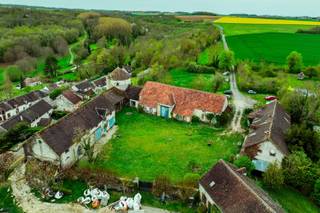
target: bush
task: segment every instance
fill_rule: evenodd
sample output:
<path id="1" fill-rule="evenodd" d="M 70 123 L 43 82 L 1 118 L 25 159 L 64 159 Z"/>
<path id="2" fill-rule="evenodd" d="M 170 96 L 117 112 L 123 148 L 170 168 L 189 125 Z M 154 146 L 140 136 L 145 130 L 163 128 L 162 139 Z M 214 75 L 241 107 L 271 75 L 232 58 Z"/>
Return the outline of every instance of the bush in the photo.
<path id="1" fill-rule="evenodd" d="M 206 73 L 213 74 L 215 73 L 215 69 L 211 67 L 200 65 L 199 65 L 194 62 L 192 62 L 188 64 L 187 69 L 189 72 L 194 73 Z"/>
<path id="2" fill-rule="evenodd" d="M 248 175 L 249 174 L 255 169 L 254 165 L 251 160 L 248 156 L 240 156 L 239 158 L 234 161 L 234 164 L 239 168 L 245 167 L 247 171 Z"/>
<path id="3" fill-rule="evenodd" d="M 200 118 L 196 116 L 192 116 L 192 123 L 199 123 L 200 122 Z"/>
<path id="4" fill-rule="evenodd" d="M 53 100 L 55 100 L 58 96 L 62 94 L 63 90 L 64 89 L 56 88 L 58 89 L 54 89 L 49 95 L 49 97 Z"/>
<path id="5" fill-rule="evenodd" d="M 67 112 L 63 111 L 53 111 L 52 115 L 50 116 L 55 120 L 57 120 L 63 117 L 68 114 Z"/>
<path id="6" fill-rule="evenodd" d="M 231 121 L 232 117 L 232 113 L 225 111 L 220 115 L 217 115 L 216 118 L 216 124 L 214 124 L 218 127 L 223 127 L 225 126 Z"/>
<path id="7" fill-rule="evenodd" d="M 10 81 L 15 82 L 17 82 L 21 80 L 24 76 L 23 72 L 18 68 L 20 67 L 13 65 L 15 66 L 9 66 L 6 71 L 6 73 L 8 76 L 10 80 Z"/>
<path id="8" fill-rule="evenodd" d="M 314 186 L 314 188 L 313 197 L 316 202 L 316 204 L 320 206 L 320 178 L 318 178 Z"/>
<path id="9" fill-rule="evenodd" d="M 267 169 L 263 175 L 263 183 L 268 187 L 274 189 L 279 189 L 284 183 L 284 176 L 283 172 L 281 168 L 278 164 L 277 162 L 270 164 Z"/>
<path id="10" fill-rule="evenodd" d="M 200 180 L 200 176 L 199 174 L 191 173 L 186 173 L 188 174 L 184 175 L 183 180 L 183 185 L 186 186 L 191 187 L 195 187 L 195 189 L 198 185 L 198 181 Z"/>

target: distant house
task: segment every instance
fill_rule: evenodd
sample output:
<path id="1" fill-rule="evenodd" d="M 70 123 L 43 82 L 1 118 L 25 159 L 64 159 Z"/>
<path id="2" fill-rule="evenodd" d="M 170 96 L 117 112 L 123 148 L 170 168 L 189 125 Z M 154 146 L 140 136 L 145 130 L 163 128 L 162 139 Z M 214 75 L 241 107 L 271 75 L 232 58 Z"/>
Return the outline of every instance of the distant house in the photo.
<path id="1" fill-rule="evenodd" d="M 77 109 L 80 105 L 82 101 L 81 97 L 80 97 L 74 92 L 70 90 L 66 90 L 60 95 L 56 98 L 54 102 L 57 109 L 57 110 L 71 112 Z"/>
<path id="2" fill-rule="evenodd" d="M 41 126 L 45 126 L 49 124 L 50 122 L 50 115 L 52 114 L 53 108 L 50 104 L 43 100 L 40 100 L 40 101 L 33 105 L 29 108 L 22 112 L 12 117 L 4 122 L 0 125 L 0 132 L 5 132 L 14 127 L 19 123 L 21 122 L 25 122 L 29 124 L 30 124 L 31 127 Z"/>
<path id="3" fill-rule="evenodd" d="M 297 79 L 300 80 L 304 80 L 305 76 L 306 75 L 302 72 L 301 72 L 297 75 Z"/>
<path id="4" fill-rule="evenodd" d="M 10 118 L 27 109 L 39 101 L 43 99 L 44 99 L 48 102 L 49 97 L 48 99 L 47 93 L 45 93 L 41 91 L 33 91 L 29 93 L 22 96 L 20 96 L 1 102 L 0 103 L 0 122 L 2 122 Z"/>
<path id="5" fill-rule="evenodd" d="M 287 114 L 278 101 L 273 101 L 257 112 L 253 114 L 253 121 L 251 125 L 249 133 L 246 137 L 243 145 L 241 150 L 241 154 L 249 156 L 252 160 L 255 166 L 256 170 L 263 172 L 266 170 L 270 163 L 276 162 L 281 163 L 284 157 L 289 154 L 288 148 L 285 142 L 285 133 L 289 128 L 291 124 L 290 116 Z"/>
<path id="6" fill-rule="evenodd" d="M 108 91 L 96 97 L 73 112 L 64 117 L 57 122 L 42 131 L 37 133 L 30 141 L 27 153 L 31 153 L 34 157 L 44 161 L 48 161 L 65 168 L 71 166 L 84 155 L 83 140 L 87 138 L 91 138 L 91 145 L 93 145 L 105 136 L 109 134 L 110 129 L 114 128 L 115 122 L 115 107 L 110 99 L 109 101 L 110 91 Z M 83 134 L 79 142 L 75 140 L 79 135 L 77 134 Z"/>
<path id="7" fill-rule="evenodd" d="M 42 84 L 41 79 L 39 77 L 35 77 L 33 78 L 25 78 L 23 81 L 23 85 L 22 85 L 23 87 L 30 86 L 36 86 Z"/>
<path id="8" fill-rule="evenodd" d="M 202 121 L 207 122 L 207 114 L 219 115 L 225 111 L 228 105 L 227 98 L 223 95 L 219 95 L 211 93 L 190 89 L 172 86 L 155 82 L 147 82 L 140 93 L 139 104 L 143 107 L 146 112 L 160 116 L 166 118 L 171 118 L 171 117 L 188 122 L 191 122 L 193 116 L 197 117 Z"/>
<path id="9" fill-rule="evenodd" d="M 96 93 L 100 93 L 108 89 L 107 78 L 108 77 L 104 76 L 100 78 L 93 81 L 92 83 L 94 86 L 94 92 Z"/>
<path id="10" fill-rule="evenodd" d="M 131 73 L 129 73 L 126 69 L 118 67 L 110 73 L 108 77 L 110 84 L 111 87 L 115 87 L 123 91 L 125 91 L 131 83 Z"/>
<path id="11" fill-rule="evenodd" d="M 89 80 L 85 80 L 81 82 L 73 86 L 72 85 L 72 90 L 82 96 L 82 97 L 87 99 L 94 95 L 94 86 Z"/>
<path id="12" fill-rule="evenodd" d="M 255 213 L 281 213 L 285 211 L 276 203 L 260 188 L 251 180 L 245 176 L 245 170 L 236 168 L 232 165 L 222 160 L 220 160 L 214 167 L 201 178 L 199 185 L 200 198 L 209 209 L 209 212 L 216 212 L 213 210 L 217 209 L 222 212 L 229 213 L 246 213 L 250 212 Z"/>

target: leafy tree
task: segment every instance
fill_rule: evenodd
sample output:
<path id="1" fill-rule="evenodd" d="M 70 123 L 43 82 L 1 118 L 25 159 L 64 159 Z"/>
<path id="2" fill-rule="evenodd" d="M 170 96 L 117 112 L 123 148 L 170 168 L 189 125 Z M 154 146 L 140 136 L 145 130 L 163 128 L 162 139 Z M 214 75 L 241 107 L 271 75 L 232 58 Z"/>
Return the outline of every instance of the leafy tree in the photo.
<path id="1" fill-rule="evenodd" d="M 311 128 L 309 127 L 305 124 L 297 125 L 299 124 L 295 124 L 291 126 L 289 130 L 286 134 L 286 141 L 288 145 L 290 151 L 299 150 L 303 150 L 307 155 L 309 157 L 313 160 L 316 161 L 320 159 L 320 139 L 318 133 L 314 131 L 312 127 Z"/>
<path id="2" fill-rule="evenodd" d="M 49 95 L 49 97 L 53 100 L 55 100 L 61 93 L 62 95 L 63 89 L 59 88 L 58 88 L 56 89 L 54 89 Z"/>
<path id="3" fill-rule="evenodd" d="M 92 77 L 96 75 L 97 74 L 97 70 L 95 65 L 90 63 L 91 64 L 85 64 L 80 67 L 77 73 L 77 76 L 81 79 L 87 79 Z"/>
<path id="4" fill-rule="evenodd" d="M 56 58 L 57 57 L 51 56 L 47 57 L 47 58 L 45 62 L 45 69 L 46 73 L 52 77 L 53 77 L 57 76 L 58 62 Z"/>
<path id="5" fill-rule="evenodd" d="M 283 172 L 281 168 L 276 161 L 275 163 L 270 164 L 267 169 L 263 175 L 263 183 L 268 187 L 273 189 L 277 189 L 281 187 L 284 183 L 284 176 Z"/>
<path id="6" fill-rule="evenodd" d="M 293 51 L 288 55 L 287 60 L 288 69 L 290 73 L 297 73 L 301 72 L 303 66 L 303 62 L 302 55 L 299 53 L 295 51 Z"/>
<path id="7" fill-rule="evenodd" d="M 4 92 L 7 98 L 11 98 L 13 94 L 12 95 L 13 91 L 13 85 L 8 75 L 6 73 L 5 77 L 5 81 L 4 84 L 1 89 L 2 91 L 3 92 Z"/>
<path id="8" fill-rule="evenodd" d="M 214 77 L 213 84 L 213 92 L 217 92 L 223 85 L 224 81 L 224 77 L 219 73 L 216 73 Z"/>
<path id="9" fill-rule="evenodd" d="M 317 69 L 315 67 L 311 66 L 310 66 L 306 68 L 304 72 L 305 74 L 306 75 L 310 78 L 316 77 L 318 74 Z"/>
<path id="10" fill-rule="evenodd" d="M 255 168 L 251 160 L 248 156 L 241 156 L 234 161 L 234 165 L 235 165 L 239 168 L 245 167 L 247 171 L 248 174 L 252 174 L 251 173 Z"/>
<path id="11" fill-rule="evenodd" d="M 307 156 L 304 152 L 300 151 L 296 151 L 291 154 L 283 159 L 282 164 L 283 171 L 285 179 L 285 183 L 298 189 L 301 190 L 307 194 L 309 194 L 313 189 L 314 184 L 317 177 L 314 166 L 311 160 Z"/>
<path id="12" fill-rule="evenodd" d="M 6 73 L 8 76 L 10 80 L 10 81 L 15 82 L 19 81 L 22 77 L 23 79 L 23 72 L 16 66 L 9 66 L 6 71 Z"/>
<path id="13" fill-rule="evenodd" d="M 219 69 L 223 70 L 224 71 L 230 71 L 232 70 L 235 63 L 234 53 L 231 51 L 227 51 L 225 50 L 221 52 L 218 59 L 219 59 Z"/>

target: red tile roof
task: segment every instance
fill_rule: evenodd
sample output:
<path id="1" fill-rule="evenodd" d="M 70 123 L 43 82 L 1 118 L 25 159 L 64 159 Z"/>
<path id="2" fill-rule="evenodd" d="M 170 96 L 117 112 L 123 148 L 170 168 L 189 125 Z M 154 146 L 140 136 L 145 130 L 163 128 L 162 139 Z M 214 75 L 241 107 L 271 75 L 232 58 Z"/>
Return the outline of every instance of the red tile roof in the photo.
<path id="1" fill-rule="evenodd" d="M 194 110 L 196 109 L 217 114 L 222 113 L 227 99 L 224 95 L 219 95 L 211 93 L 190 89 L 172 86 L 155 82 L 147 82 L 144 86 L 140 94 L 140 104 L 149 107 L 156 108 L 158 104 L 162 104 L 167 105 L 174 106 L 173 113 L 184 116 L 191 116 Z"/>

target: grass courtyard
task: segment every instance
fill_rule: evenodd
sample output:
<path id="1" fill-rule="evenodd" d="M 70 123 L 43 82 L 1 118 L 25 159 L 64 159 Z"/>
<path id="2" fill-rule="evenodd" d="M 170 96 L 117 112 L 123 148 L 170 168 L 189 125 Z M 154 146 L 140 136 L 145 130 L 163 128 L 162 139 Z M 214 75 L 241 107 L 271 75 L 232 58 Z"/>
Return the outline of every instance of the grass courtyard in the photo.
<path id="1" fill-rule="evenodd" d="M 117 124 L 119 128 L 117 136 L 106 145 L 93 166 L 96 168 L 101 168 L 115 172 L 119 176 L 131 178 L 138 177 L 143 180 L 151 181 L 156 177 L 160 175 L 166 175 L 172 179 L 176 183 L 182 181 L 184 176 L 188 173 L 197 173 L 201 175 L 207 171 L 220 159 L 229 160 L 231 156 L 236 155 L 239 151 L 239 145 L 243 140 L 242 136 L 229 134 L 222 129 L 214 129 L 207 125 L 199 124 L 191 124 L 170 120 L 166 120 L 155 116 L 139 113 L 134 109 L 126 108 L 117 114 Z M 91 166 L 82 161 L 79 166 Z M 212 145 L 208 146 L 209 141 Z"/>

